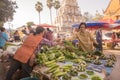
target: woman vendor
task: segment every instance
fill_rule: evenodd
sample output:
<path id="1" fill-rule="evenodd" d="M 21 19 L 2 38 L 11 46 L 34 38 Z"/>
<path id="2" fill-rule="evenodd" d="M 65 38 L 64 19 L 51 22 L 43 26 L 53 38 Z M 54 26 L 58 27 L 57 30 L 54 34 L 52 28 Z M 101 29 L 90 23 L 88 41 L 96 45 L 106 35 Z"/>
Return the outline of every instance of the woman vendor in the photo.
<path id="1" fill-rule="evenodd" d="M 86 30 L 86 23 L 82 22 L 83 23 L 80 23 L 78 30 L 77 34 L 76 32 L 76 37 L 79 41 L 79 46 L 81 50 L 85 52 L 89 52 L 93 51 L 94 47 L 93 49 L 93 43 L 97 44 L 97 43 L 91 34 L 87 31 Z"/>

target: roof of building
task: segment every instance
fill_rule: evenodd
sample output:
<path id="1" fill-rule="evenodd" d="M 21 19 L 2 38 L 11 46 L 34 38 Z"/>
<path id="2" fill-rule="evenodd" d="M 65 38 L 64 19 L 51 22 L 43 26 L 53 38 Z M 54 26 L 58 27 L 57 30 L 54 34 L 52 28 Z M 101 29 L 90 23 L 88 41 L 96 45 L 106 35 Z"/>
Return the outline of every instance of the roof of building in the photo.
<path id="1" fill-rule="evenodd" d="M 117 19 L 115 17 L 120 14 L 120 0 L 111 0 L 108 6 L 104 12 L 105 15 L 104 18 L 110 18 L 114 20 Z"/>

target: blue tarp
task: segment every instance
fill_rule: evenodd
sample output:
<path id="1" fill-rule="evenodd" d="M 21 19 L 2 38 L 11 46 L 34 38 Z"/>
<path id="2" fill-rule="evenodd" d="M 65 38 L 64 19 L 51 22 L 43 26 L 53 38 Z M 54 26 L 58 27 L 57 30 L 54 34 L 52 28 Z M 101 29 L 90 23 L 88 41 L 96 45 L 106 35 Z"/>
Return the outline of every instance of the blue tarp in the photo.
<path id="1" fill-rule="evenodd" d="M 91 22 L 86 22 L 87 27 L 96 27 L 96 26 L 98 27 L 105 26 L 103 25 L 107 24 L 109 23 L 95 21 L 89 21 Z M 77 28 L 79 27 L 80 23 L 78 24 L 73 24 L 72 27 Z"/>

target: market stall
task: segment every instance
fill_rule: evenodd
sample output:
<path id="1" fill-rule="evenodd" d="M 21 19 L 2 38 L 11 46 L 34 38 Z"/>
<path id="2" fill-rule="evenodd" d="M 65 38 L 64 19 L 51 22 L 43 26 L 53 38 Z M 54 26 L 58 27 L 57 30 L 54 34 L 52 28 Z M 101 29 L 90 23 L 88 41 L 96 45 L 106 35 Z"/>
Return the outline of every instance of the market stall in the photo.
<path id="1" fill-rule="evenodd" d="M 109 55 L 111 56 L 107 57 L 100 52 L 98 51 L 89 53 L 83 52 L 79 50 L 74 47 L 68 42 L 67 41 L 63 47 L 59 46 L 49 48 L 45 46 L 43 49 L 43 52 L 38 54 L 37 59 L 38 60 L 36 60 L 38 64 L 34 69 L 32 73 L 32 76 L 35 77 L 40 78 L 38 79 L 45 80 L 43 79 L 44 77 L 48 78 L 46 80 L 78 80 L 82 79 L 89 80 L 104 80 L 104 78 L 108 75 L 109 75 L 112 70 L 112 68 L 116 59 L 114 55 Z"/>

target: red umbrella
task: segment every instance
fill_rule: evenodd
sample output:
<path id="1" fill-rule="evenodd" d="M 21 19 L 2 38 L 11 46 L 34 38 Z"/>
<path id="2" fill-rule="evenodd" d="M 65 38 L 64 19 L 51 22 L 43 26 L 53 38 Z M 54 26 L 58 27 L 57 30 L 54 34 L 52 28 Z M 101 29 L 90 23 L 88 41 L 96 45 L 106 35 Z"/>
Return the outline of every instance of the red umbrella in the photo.
<path id="1" fill-rule="evenodd" d="M 56 26 L 51 25 L 45 23 L 41 24 L 40 24 L 36 26 L 40 26 L 48 28 L 56 28 Z"/>

